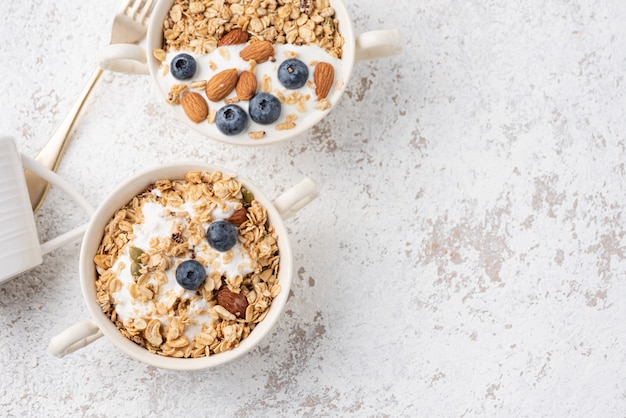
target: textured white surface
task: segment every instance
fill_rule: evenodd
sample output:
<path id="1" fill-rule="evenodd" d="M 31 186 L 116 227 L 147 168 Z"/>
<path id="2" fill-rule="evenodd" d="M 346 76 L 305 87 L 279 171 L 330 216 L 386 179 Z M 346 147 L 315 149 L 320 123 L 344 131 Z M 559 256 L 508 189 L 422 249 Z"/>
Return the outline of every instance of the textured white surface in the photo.
<path id="1" fill-rule="evenodd" d="M 626 181 L 626 3 L 622 1 L 400 1 L 347 0 L 357 32 L 397 26 L 407 37 L 403 56 L 359 64 L 339 108 L 307 134 L 291 141 L 262 148 L 235 148 L 211 142 L 179 124 L 165 111 L 147 77 L 104 74 L 77 126 L 59 172 L 95 205 L 118 183 L 144 166 L 181 159 L 200 159 L 231 167 L 264 185 L 272 197 L 306 175 L 322 183 L 321 197 L 289 222 L 297 273 L 286 311 L 271 337 L 242 360 L 211 371 L 180 373 L 156 369 L 128 359 L 103 339 L 63 360 L 46 353 L 49 338 L 87 315 L 77 280 L 78 243 L 45 256 L 43 265 L 0 287 L 0 416 L 174 416 L 194 411 L 204 416 L 623 416 L 626 409 Z M 22 152 L 34 156 L 66 114 L 94 65 L 98 48 L 106 43 L 116 2 L 70 0 L 61 2 L 1 2 L 0 78 L 2 85 L 0 132 L 14 136 Z M 42 240 L 86 221 L 63 193 L 53 189 L 36 218 Z"/>

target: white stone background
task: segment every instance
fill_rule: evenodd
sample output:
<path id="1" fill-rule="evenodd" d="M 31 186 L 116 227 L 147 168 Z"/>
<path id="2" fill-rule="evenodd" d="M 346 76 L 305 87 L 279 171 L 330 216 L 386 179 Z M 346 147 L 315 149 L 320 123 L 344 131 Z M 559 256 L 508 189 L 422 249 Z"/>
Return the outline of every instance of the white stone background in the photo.
<path id="1" fill-rule="evenodd" d="M 288 221 L 295 258 L 296 275 L 286 310 L 271 336 L 242 359 L 209 371 L 177 372 L 153 368 L 124 356 L 105 338 L 61 360 L 46 351 L 49 339 L 88 314 L 82 299 L 77 276 L 78 242 L 46 255 L 42 265 L 0 286 L 0 416 L 233 416 L 476 416 L 621 417 L 626 412 L 626 181 L 626 3 L 621 0 L 544 1 L 346 0 L 357 32 L 397 27 L 407 40 L 402 56 L 358 64 L 339 107 L 308 133 L 287 142 L 259 148 L 234 147 L 210 141 L 179 124 L 160 102 L 148 78 L 106 73 L 87 104 L 58 172 L 96 206 L 118 182 L 148 165 L 194 158 L 232 168 L 263 185 L 271 197 L 308 175 L 323 185 L 319 199 Z M 98 49 L 107 43 L 116 1 L 39 1 L 0 2 L 0 77 L 2 89 L 0 132 L 13 136 L 22 152 L 34 157 L 68 111 L 95 65 Z M 42 240 L 86 221 L 68 198 L 54 188 L 36 218 Z"/>

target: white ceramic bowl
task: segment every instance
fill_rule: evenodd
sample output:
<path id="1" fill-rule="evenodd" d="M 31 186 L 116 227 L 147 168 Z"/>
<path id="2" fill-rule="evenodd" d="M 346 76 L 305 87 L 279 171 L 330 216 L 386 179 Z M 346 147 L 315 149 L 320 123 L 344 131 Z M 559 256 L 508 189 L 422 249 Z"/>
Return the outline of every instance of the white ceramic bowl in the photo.
<path id="1" fill-rule="evenodd" d="M 316 182 L 306 178 L 271 202 L 260 189 L 247 179 L 237 176 L 242 185 L 253 193 L 257 201 L 267 209 L 268 221 L 276 230 L 280 260 L 278 279 L 282 289 L 272 303 L 268 314 L 237 347 L 229 351 L 202 358 L 177 358 L 167 357 L 152 353 L 123 336 L 116 326 L 102 311 L 96 301 L 96 270 L 93 260 L 102 239 L 105 226 L 117 210 L 155 181 L 161 179 L 180 179 L 190 170 L 233 172 L 222 168 L 200 163 L 175 163 L 148 170 L 128 180 L 117 187 L 97 209 L 85 232 L 80 253 L 79 270 L 81 287 L 85 303 L 92 318 L 76 324 L 52 339 L 49 348 L 52 353 L 61 357 L 89 344 L 103 335 L 123 352 L 135 359 L 156 367 L 179 370 L 190 370 L 210 368 L 228 362 L 241 356 L 259 343 L 272 329 L 283 311 L 288 297 L 293 275 L 293 258 L 287 231 L 283 220 L 291 216 L 317 196 L 319 188 Z"/>
<path id="2" fill-rule="evenodd" d="M 265 145 L 292 138 L 306 131 L 318 122 L 336 107 L 350 79 L 355 61 L 380 58 L 401 53 L 403 45 L 402 38 L 397 30 L 384 30 L 365 32 L 358 36 L 354 34 L 352 20 L 342 0 L 330 0 L 330 5 L 335 9 L 335 16 L 339 22 L 339 29 L 344 39 L 343 52 L 341 60 L 341 75 L 336 71 L 336 85 L 343 86 L 338 89 L 332 88 L 327 98 L 332 106 L 327 110 L 313 110 L 315 98 L 310 99 L 306 106 L 312 110 L 308 115 L 298 114 L 295 128 L 284 130 L 277 130 L 271 125 L 255 127 L 233 136 L 222 134 L 216 127 L 205 122 L 195 123 L 188 118 L 180 105 L 167 105 L 166 100 L 170 89 L 164 86 L 161 63 L 153 57 L 152 51 L 163 47 L 163 23 L 173 4 L 173 0 L 160 0 L 155 6 L 150 18 L 145 46 L 145 49 L 137 45 L 121 44 L 107 45 L 101 52 L 99 59 L 100 66 L 105 69 L 126 73 L 143 74 L 150 74 L 159 93 L 159 100 L 172 111 L 174 112 L 180 121 L 202 134 L 217 141 L 235 145 Z M 250 139 L 248 132 L 260 129 L 266 130 L 266 135 L 260 139 Z M 208 58 L 204 58 L 198 65 L 208 66 Z M 247 68 L 247 64 L 238 63 L 241 71 Z M 284 108 L 278 123 L 287 115 Z M 209 108 L 221 106 L 209 101 Z M 313 69 L 310 68 L 309 80 L 313 80 Z M 247 110 L 247 103 L 240 102 L 241 107 Z M 286 59 L 277 55 L 277 60 Z M 219 68 L 217 72 L 230 67 Z"/>

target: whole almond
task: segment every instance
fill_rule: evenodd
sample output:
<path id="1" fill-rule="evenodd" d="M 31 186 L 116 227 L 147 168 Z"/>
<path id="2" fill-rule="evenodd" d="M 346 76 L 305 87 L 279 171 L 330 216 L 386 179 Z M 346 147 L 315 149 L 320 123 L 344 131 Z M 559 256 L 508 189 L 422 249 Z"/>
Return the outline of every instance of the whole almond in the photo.
<path id="1" fill-rule="evenodd" d="M 231 223 L 237 226 L 241 225 L 241 224 L 247 220 L 247 210 L 243 207 L 239 209 L 234 211 L 232 215 L 228 218 L 226 220 Z"/>
<path id="2" fill-rule="evenodd" d="M 194 92 L 191 92 L 184 94 L 181 100 L 181 105 L 185 113 L 189 119 L 195 123 L 203 122 L 207 118 L 209 110 L 208 105 L 206 101 L 199 93 Z"/>
<path id="3" fill-rule="evenodd" d="M 241 100 L 249 100 L 255 95 L 257 87 L 257 81 L 256 77 L 252 72 L 245 70 L 239 75 L 239 79 L 236 86 L 236 91 L 237 97 Z"/>
<path id="4" fill-rule="evenodd" d="M 235 28 L 230 31 L 223 36 L 218 43 L 218 47 L 230 45 L 235 45 L 244 43 L 248 41 L 248 33 L 239 28 Z"/>
<path id="5" fill-rule="evenodd" d="M 274 48 L 272 43 L 268 41 L 257 41 L 250 44 L 243 49 L 240 53 L 240 57 L 245 61 L 254 60 L 258 64 L 265 62 L 274 56 Z"/>
<path id="6" fill-rule="evenodd" d="M 228 69 L 216 74 L 207 82 L 205 90 L 208 99 L 212 101 L 217 102 L 225 98 L 236 86 L 238 79 L 238 70 L 234 68 L 232 69 Z"/>
<path id="7" fill-rule="evenodd" d="M 220 305 L 228 311 L 239 318 L 245 317 L 246 309 L 248 305 L 247 298 L 243 294 L 239 293 L 235 293 L 230 290 L 226 285 L 222 285 L 217 292 L 217 301 L 219 305 Z"/>
<path id="8" fill-rule="evenodd" d="M 315 66 L 314 73 L 314 81 L 316 88 L 316 95 L 318 100 L 326 97 L 331 89 L 334 79 L 334 69 L 332 65 L 328 63 L 324 62 L 320 62 Z"/>

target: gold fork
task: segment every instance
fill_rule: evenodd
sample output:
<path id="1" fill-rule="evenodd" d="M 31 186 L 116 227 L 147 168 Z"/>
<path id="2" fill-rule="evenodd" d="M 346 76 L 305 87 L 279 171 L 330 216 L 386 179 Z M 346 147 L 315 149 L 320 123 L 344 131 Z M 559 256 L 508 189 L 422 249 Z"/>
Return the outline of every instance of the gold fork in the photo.
<path id="1" fill-rule="evenodd" d="M 56 171 L 76 121 L 87 99 L 104 70 L 97 67 L 89 78 L 87 84 L 81 92 L 78 99 L 60 125 L 49 140 L 34 159 L 51 170 Z M 110 43 L 137 43 L 145 37 L 147 30 L 147 24 L 154 0 L 123 0 L 121 5 L 116 14 L 113 21 Z M 31 204 L 34 212 L 38 210 L 47 194 L 50 184 L 30 171 L 26 171 L 25 173 Z"/>

